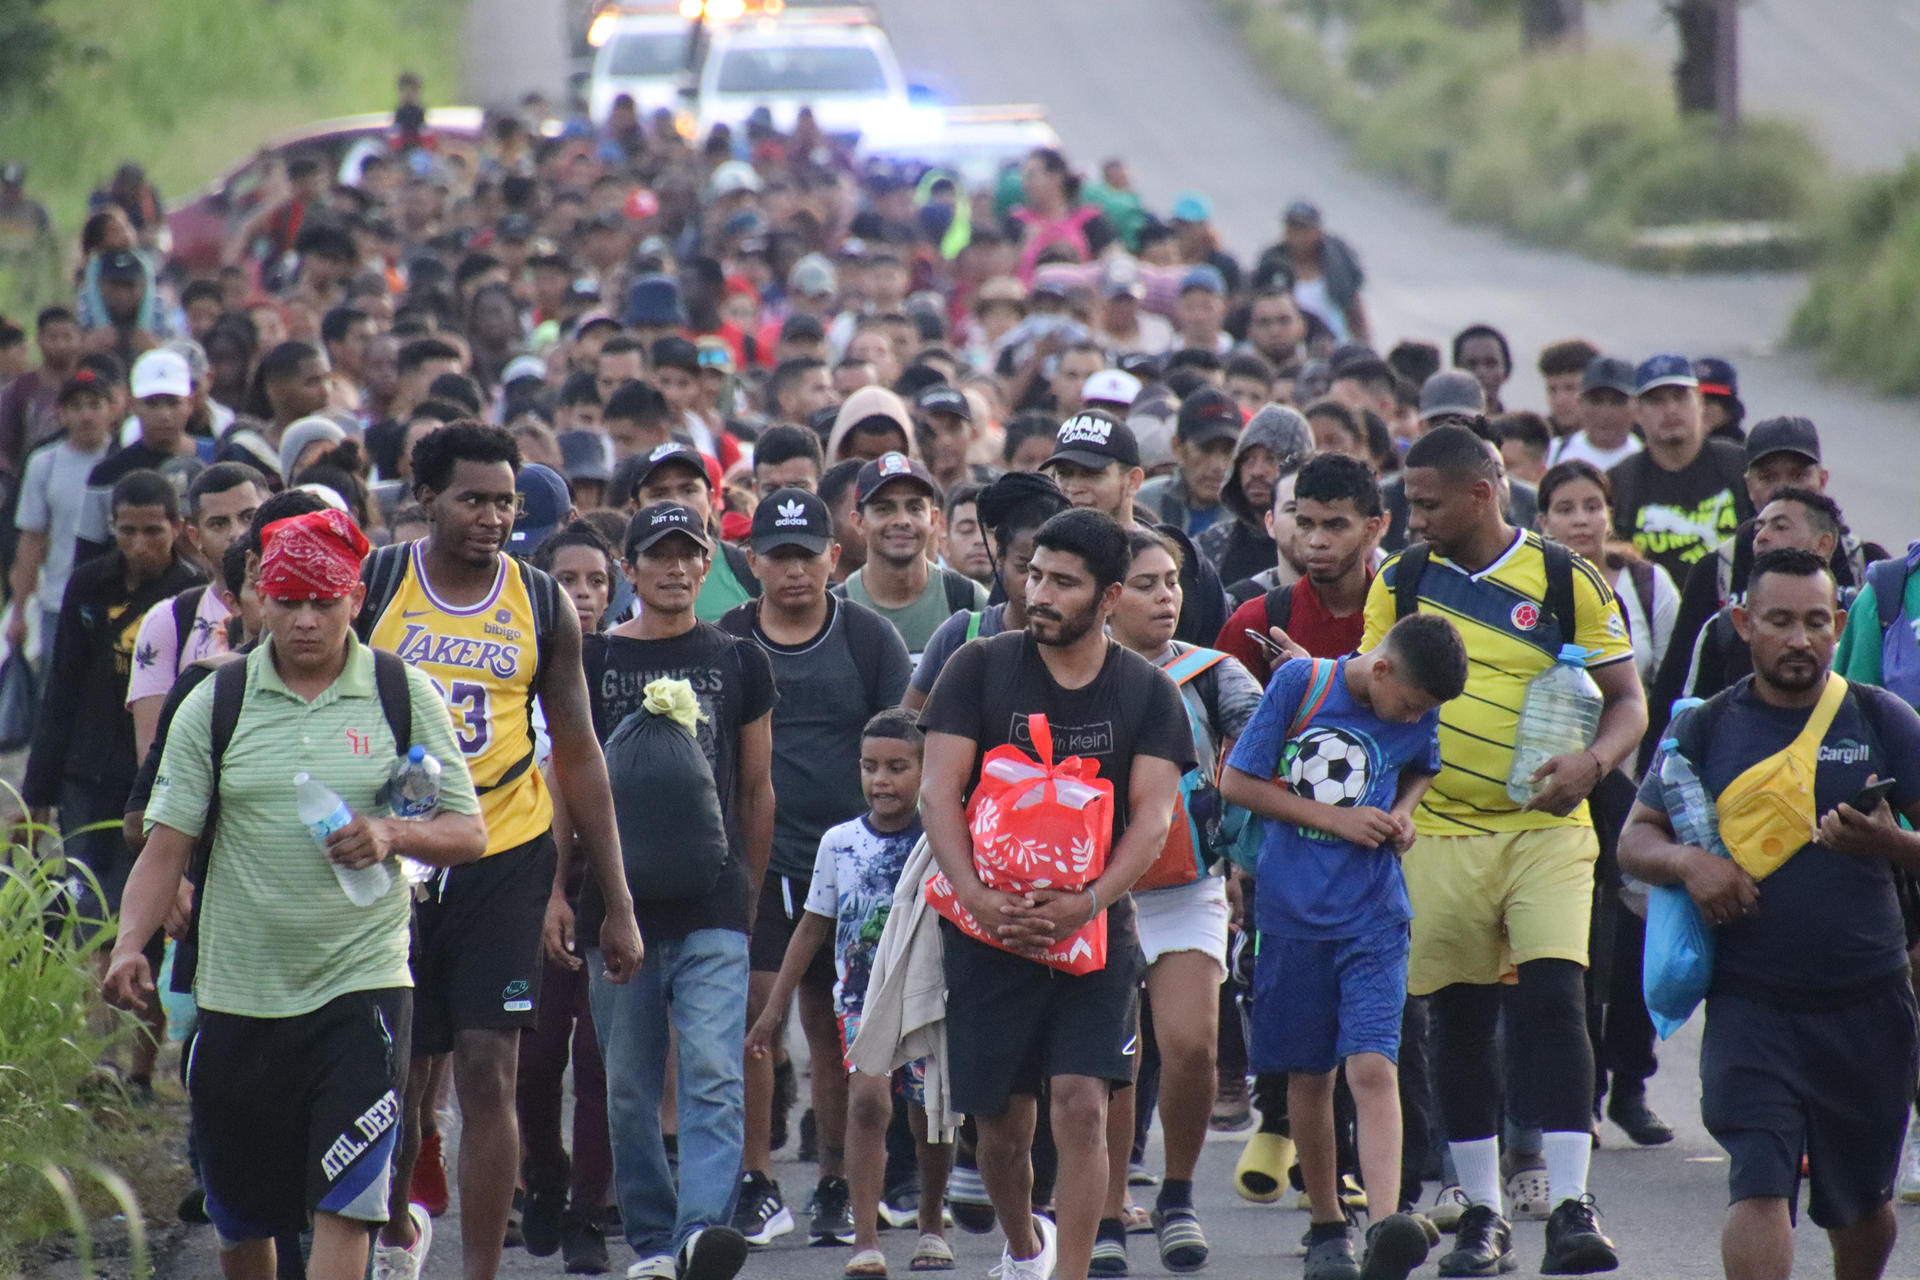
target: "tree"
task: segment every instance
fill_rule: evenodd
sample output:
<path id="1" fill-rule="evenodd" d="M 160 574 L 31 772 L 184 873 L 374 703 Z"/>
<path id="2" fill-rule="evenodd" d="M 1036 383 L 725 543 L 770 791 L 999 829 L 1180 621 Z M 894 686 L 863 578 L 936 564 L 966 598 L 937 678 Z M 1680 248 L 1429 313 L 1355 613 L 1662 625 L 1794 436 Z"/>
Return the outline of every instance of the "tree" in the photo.
<path id="1" fill-rule="evenodd" d="M 0 108 L 13 107 L 42 98 L 46 92 L 53 73 L 66 51 L 66 40 L 62 31 L 45 12 L 46 0 L 0 0 Z"/>
<path id="2" fill-rule="evenodd" d="M 1673 0 L 1666 7 L 1678 30 L 1680 54 L 1674 70 L 1678 107 L 1682 113 L 1714 114 L 1721 135 L 1730 137 L 1739 130 L 1738 77 L 1738 0 Z"/>
<path id="3" fill-rule="evenodd" d="M 1584 35 L 1584 0 L 1521 0 L 1520 9 L 1524 47 L 1529 51 L 1577 41 Z"/>

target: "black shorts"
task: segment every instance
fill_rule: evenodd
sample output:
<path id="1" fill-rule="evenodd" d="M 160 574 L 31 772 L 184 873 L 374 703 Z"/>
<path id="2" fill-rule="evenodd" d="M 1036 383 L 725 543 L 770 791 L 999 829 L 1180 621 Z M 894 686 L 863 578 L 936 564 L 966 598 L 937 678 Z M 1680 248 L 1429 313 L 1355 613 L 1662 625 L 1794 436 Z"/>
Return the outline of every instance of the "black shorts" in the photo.
<path id="1" fill-rule="evenodd" d="M 555 863 L 555 844 L 550 832 L 518 847 L 449 870 L 427 882 L 425 899 L 417 902 L 411 962 L 416 985 L 413 1054 L 420 1057 L 451 1052 L 456 1032 L 468 1030 L 522 1030 L 534 1027 L 543 956 L 542 936 L 546 905 L 551 895 Z"/>
<path id="2" fill-rule="evenodd" d="M 764 878 L 749 943 L 750 971 L 778 973 L 782 965 L 789 941 L 804 911 L 804 904 L 810 888 L 810 880 L 785 876 L 770 871 Z M 802 986 L 824 986 L 830 991 L 837 979 L 832 942 L 830 937 L 828 943 L 819 948 L 802 976 Z"/>
<path id="3" fill-rule="evenodd" d="M 1789 1010 L 1738 996 L 1714 995 L 1707 1000 L 1701 1059 L 1702 1121 L 1730 1157 L 1730 1201 L 1776 1196 L 1797 1205 L 1802 1154 L 1806 1157 L 1810 1178 L 1809 1215 L 1818 1226 L 1831 1230 L 1858 1223 L 1890 1200 L 1920 1066 L 1920 1032 L 1916 1031 L 1915 998 L 1905 974 L 1900 974 L 1862 997 L 1822 1011 Z"/>
<path id="4" fill-rule="evenodd" d="M 1075 976 L 971 938 L 943 918 L 941 922 L 947 990 L 948 1069 L 953 1110 L 970 1115 L 992 1117 L 1003 1112 L 1014 1094 L 1038 1095 L 1047 1078 L 1074 1075 L 1103 1079 L 1121 1088 L 1133 1082 L 1138 1044 L 1138 989 L 1144 968 L 1130 926 L 1109 940 L 1109 960 L 1104 970 Z"/>
<path id="5" fill-rule="evenodd" d="M 183 1059 L 207 1211 L 222 1240 L 231 1243 L 302 1230 L 315 1210 L 374 1224 L 387 1221 L 391 1163 L 400 1132 L 400 1084 L 407 1056 L 412 992 L 399 988 L 353 992 L 337 997 L 312 1013 L 284 1018 L 255 1018 L 202 1009 Z"/>

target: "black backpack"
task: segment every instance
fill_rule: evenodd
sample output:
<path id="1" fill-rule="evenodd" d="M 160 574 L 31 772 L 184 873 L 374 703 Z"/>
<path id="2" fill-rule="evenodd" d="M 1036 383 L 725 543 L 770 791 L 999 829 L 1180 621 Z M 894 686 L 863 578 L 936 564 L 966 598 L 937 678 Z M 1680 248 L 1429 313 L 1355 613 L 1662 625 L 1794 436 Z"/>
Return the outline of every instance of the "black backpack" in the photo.
<path id="1" fill-rule="evenodd" d="M 219 810 L 222 766 L 244 704 L 248 660 L 244 654 L 228 653 L 192 664 L 212 673 L 213 689 L 210 756 L 211 777 L 210 798 L 202 830 L 189 861 L 187 877 L 196 887 L 194 903 L 185 934 L 177 942 L 171 989 L 190 994 L 197 969 L 197 943 L 204 889 Z M 398 755 L 404 755 L 413 744 L 411 699 L 406 664 L 393 653 L 372 649 L 376 691 Z"/>

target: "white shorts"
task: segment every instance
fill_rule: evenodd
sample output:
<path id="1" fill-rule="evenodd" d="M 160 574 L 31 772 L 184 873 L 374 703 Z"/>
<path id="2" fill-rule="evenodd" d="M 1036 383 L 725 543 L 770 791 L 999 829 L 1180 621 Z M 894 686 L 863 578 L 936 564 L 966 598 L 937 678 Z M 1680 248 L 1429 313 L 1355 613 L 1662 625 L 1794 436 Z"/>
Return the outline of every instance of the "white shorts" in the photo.
<path id="1" fill-rule="evenodd" d="M 1183 951 L 1197 951 L 1212 957 L 1219 966 L 1223 980 L 1226 974 L 1226 959 L 1230 911 L 1223 877 L 1210 875 L 1189 884 L 1133 893 L 1137 934 L 1145 964 L 1151 966 L 1160 956 Z"/>

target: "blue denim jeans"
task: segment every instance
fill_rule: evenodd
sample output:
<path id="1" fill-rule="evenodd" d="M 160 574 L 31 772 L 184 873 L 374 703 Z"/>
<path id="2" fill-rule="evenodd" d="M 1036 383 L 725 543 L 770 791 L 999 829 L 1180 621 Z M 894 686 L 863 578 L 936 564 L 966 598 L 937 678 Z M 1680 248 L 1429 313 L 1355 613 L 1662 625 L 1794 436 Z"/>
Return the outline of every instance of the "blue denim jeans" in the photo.
<path id="1" fill-rule="evenodd" d="M 628 1242 L 641 1258 L 673 1253 L 696 1229 L 730 1222 L 739 1183 L 744 1142 L 744 1046 L 749 968 L 747 935 L 727 930 L 697 930 L 682 940 L 649 941 L 644 964 L 628 985 L 614 985 L 603 976 L 603 960 L 597 949 L 588 955 L 591 1009 L 605 1064 L 616 1193 Z M 678 1036 L 678 1186 L 666 1160 L 659 1115 L 669 1043 L 669 1019 Z"/>

